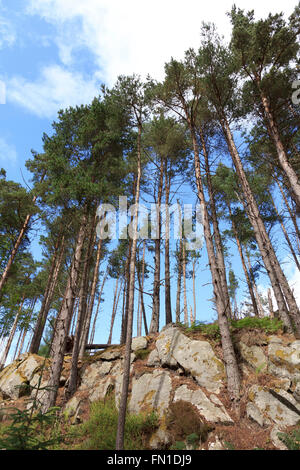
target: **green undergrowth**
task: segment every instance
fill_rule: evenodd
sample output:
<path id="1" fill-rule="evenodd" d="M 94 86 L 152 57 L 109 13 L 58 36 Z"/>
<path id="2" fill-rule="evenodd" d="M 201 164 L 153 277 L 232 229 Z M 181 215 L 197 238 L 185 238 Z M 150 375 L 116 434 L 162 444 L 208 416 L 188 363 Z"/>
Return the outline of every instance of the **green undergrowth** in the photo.
<path id="1" fill-rule="evenodd" d="M 83 423 L 70 429 L 69 440 L 75 442 L 72 446 L 72 450 L 115 450 L 118 418 L 118 411 L 113 397 L 109 397 L 104 401 L 95 402 L 91 404 L 89 419 Z M 150 413 L 141 413 L 137 415 L 127 414 L 125 427 L 124 450 L 143 450 L 147 448 L 149 439 L 158 425 L 158 419 L 156 413 L 152 412 Z"/>
<path id="2" fill-rule="evenodd" d="M 286 433 L 278 433 L 278 438 L 285 444 L 289 451 L 290 450 L 300 450 L 300 425 L 298 428 L 290 432 Z"/>
<path id="3" fill-rule="evenodd" d="M 239 320 L 230 320 L 230 327 L 232 334 L 235 331 L 242 329 L 259 329 L 267 333 L 276 333 L 283 329 L 283 325 L 282 321 L 276 318 L 264 317 L 265 318 L 250 317 L 246 317 Z M 197 321 L 189 327 L 183 324 L 179 324 L 184 330 L 187 333 L 199 332 L 205 335 L 211 339 L 216 340 L 220 339 L 220 331 L 219 326 L 217 322 L 209 323 Z"/>

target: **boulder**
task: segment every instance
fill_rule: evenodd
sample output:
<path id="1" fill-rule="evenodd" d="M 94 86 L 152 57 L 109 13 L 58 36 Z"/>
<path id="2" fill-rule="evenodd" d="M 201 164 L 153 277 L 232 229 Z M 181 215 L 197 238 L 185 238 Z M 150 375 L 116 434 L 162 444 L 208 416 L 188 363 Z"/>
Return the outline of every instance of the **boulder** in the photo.
<path id="1" fill-rule="evenodd" d="M 268 364 L 268 359 L 261 348 L 255 345 L 248 346 L 242 341 L 238 343 L 238 348 L 241 356 L 244 361 L 254 369 L 258 371 L 262 372 L 266 371 Z"/>
<path id="2" fill-rule="evenodd" d="M 198 384 L 211 392 L 218 393 L 224 385 L 223 381 L 225 377 L 225 370 L 222 361 L 217 358 L 209 342 L 205 341 L 192 340 L 180 332 L 178 328 L 171 326 L 163 331 L 156 340 L 156 345 L 161 365 L 171 367 L 176 369 L 180 366 L 195 379 Z"/>
<path id="3" fill-rule="evenodd" d="M 300 405 L 293 397 L 293 396 L 284 390 L 275 390 L 257 385 L 254 385 L 250 388 L 248 396 L 250 401 L 247 405 L 247 416 L 253 419 L 262 426 L 274 423 L 282 427 L 293 426 L 299 422 L 300 418 Z"/>
<path id="4" fill-rule="evenodd" d="M 132 383 L 132 391 L 128 406 L 128 410 L 133 413 L 138 413 L 142 411 L 150 411 L 155 410 L 161 418 L 167 410 L 170 402 L 172 387 L 171 377 L 169 372 L 160 370 L 157 370 L 152 373 L 146 373 L 137 379 L 133 378 Z"/>
<path id="5" fill-rule="evenodd" d="M 0 374 L 0 391 L 4 398 L 18 399 L 20 397 L 25 394 L 30 394 L 30 389 L 28 385 L 32 384 L 35 376 L 39 374 L 44 363 L 45 359 L 37 355 L 34 354 L 30 355 L 23 355 L 22 359 L 17 360 L 2 370 Z"/>
<path id="6" fill-rule="evenodd" d="M 296 340 L 288 345 L 284 345 L 282 341 L 278 341 L 278 338 L 275 337 L 270 343 L 268 347 L 268 354 L 269 358 L 268 371 L 269 373 L 282 378 L 287 378 L 294 381 L 300 381 L 300 341 Z"/>
<path id="7" fill-rule="evenodd" d="M 132 339 L 132 342 L 131 349 L 133 352 L 138 350 L 145 349 L 147 348 L 148 344 L 147 338 L 145 337 L 136 337 Z"/>
<path id="8" fill-rule="evenodd" d="M 212 394 L 209 399 L 202 390 L 198 389 L 196 390 L 192 390 L 187 387 L 187 385 L 182 385 L 175 391 L 174 401 L 182 400 L 192 404 L 198 409 L 200 414 L 209 422 L 214 423 L 233 424 L 233 421 L 226 411 L 222 403 L 218 398 L 218 397 Z"/>

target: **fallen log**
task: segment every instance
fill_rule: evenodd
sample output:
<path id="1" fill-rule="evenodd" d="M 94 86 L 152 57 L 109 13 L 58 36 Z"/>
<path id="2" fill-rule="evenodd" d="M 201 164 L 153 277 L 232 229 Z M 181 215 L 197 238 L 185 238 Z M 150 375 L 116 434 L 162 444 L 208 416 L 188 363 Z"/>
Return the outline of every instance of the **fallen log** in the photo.
<path id="1" fill-rule="evenodd" d="M 87 344 L 85 348 L 86 350 L 101 349 L 105 349 L 109 347 L 117 346 L 121 346 L 117 344 Z"/>

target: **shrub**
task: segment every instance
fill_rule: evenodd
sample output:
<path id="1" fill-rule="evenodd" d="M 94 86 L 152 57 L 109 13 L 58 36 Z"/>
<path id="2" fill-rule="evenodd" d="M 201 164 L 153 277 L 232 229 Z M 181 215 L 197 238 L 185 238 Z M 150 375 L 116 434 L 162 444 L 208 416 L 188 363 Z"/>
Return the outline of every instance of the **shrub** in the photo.
<path id="1" fill-rule="evenodd" d="M 75 449 L 82 450 L 115 450 L 118 416 L 118 411 L 115 405 L 114 397 L 110 396 L 104 401 L 95 402 L 91 404 L 90 415 L 89 419 L 78 427 L 74 436 L 83 439 L 81 443 L 76 445 Z M 127 413 L 125 427 L 124 450 L 144 450 L 147 446 L 148 440 L 158 425 L 157 415 L 153 412 L 148 414 L 142 413 L 135 415 Z"/>

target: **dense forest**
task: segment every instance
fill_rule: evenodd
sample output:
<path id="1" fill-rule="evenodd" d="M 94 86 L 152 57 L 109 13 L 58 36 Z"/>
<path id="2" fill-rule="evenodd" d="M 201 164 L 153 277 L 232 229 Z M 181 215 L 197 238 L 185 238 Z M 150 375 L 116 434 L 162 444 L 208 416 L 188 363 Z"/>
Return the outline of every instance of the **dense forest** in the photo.
<path id="1" fill-rule="evenodd" d="M 67 391 L 68 399 L 76 392 L 78 363 L 104 326 L 110 332 L 104 343 L 111 345 L 114 331 L 118 330 L 120 344 L 126 344 L 123 390 L 120 404 L 117 449 L 122 448 L 129 379 L 131 337 L 157 333 L 167 323 L 193 324 L 206 318 L 196 309 L 197 300 L 208 296 L 198 277 L 199 269 L 205 265 L 212 309 L 219 326 L 226 370 L 228 394 L 233 403 L 239 403 L 240 379 L 230 332 L 230 321 L 248 316 L 280 318 L 286 332 L 300 335 L 300 313 L 293 289 L 283 269 L 282 253 L 288 256 L 296 270 L 300 270 L 300 243 L 298 219 L 300 212 L 300 114 L 299 69 L 300 4 L 286 21 L 282 14 L 270 14 L 266 19 L 256 20 L 254 11 L 246 12 L 234 6 L 229 14 L 232 26 L 231 41 L 226 44 L 213 24 L 202 24 L 199 50 L 187 50 L 183 60 L 172 58 L 165 66 L 164 80 L 159 82 L 148 76 L 144 82 L 139 76 L 120 76 L 112 89 L 103 85 L 92 103 L 59 111 L 51 133 L 42 135 L 43 152 L 33 152 L 26 165 L 32 176 L 30 189 L 7 179 L 5 169 L 0 173 L 0 239 L 1 261 L 0 299 L 0 367 L 25 352 L 49 356 L 52 360 L 49 388 L 43 406 L 45 411 L 55 405 L 64 356 L 72 340 L 72 364 Z M 200 217 L 195 207 L 200 207 L 202 232 L 200 245 L 191 243 Z M 41 259 L 35 259 L 31 239 L 40 232 Z M 119 232 L 115 234 L 115 223 L 109 223 L 108 207 L 115 208 L 118 214 Z M 260 276 L 268 277 L 268 295 L 262 296 L 257 287 Z M 125 218 L 118 210 L 125 197 L 130 210 Z M 178 237 L 172 229 L 176 213 L 169 211 L 171 205 L 179 217 Z M 145 217 L 141 215 L 141 205 L 155 209 Z M 245 301 L 240 305 L 237 295 L 242 288 Z M 186 215 L 183 204 L 189 204 L 195 208 Z M 236 264 L 240 266 L 243 278 L 235 272 Z"/>

